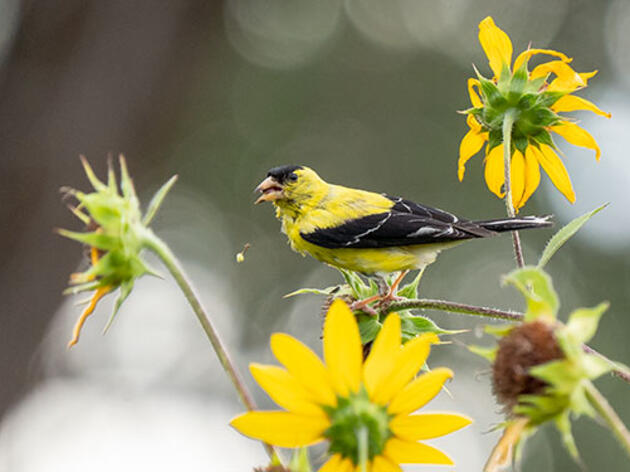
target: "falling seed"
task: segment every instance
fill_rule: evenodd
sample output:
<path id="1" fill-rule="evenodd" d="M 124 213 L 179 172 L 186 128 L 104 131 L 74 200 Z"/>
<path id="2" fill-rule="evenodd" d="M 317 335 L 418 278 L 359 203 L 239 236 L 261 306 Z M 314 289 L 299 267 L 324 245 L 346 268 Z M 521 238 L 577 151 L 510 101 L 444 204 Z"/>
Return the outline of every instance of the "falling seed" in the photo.
<path id="1" fill-rule="evenodd" d="M 236 255 L 236 259 L 237 263 L 242 263 L 245 259 L 245 254 L 247 251 L 251 246 L 251 244 L 250 243 L 246 243 L 243 248 L 243 250 Z"/>

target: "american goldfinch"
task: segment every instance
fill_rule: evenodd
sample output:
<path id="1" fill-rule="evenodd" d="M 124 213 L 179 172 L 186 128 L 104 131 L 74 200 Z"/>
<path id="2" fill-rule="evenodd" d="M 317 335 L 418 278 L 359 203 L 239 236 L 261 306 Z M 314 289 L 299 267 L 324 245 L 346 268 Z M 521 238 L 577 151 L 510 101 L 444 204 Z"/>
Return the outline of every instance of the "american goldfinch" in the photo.
<path id="1" fill-rule="evenodd" d="M 381 278 L 387 273 L 402 272 L 391 288 L 389 296 L 407 271 L 424 268 L 435 260 L 439 252 L 470 239 L 489 237 L 501 232 L 552 226 L 550 217 L 523 217 L 476 221 L 463 219 L 445 211 L 419 204 L 397 197 L 327 183 L 311 169 L 305 166 L 288 165 L 272 168 L 256 190 L 261 193 L 256 203 L 271 201 L 275 205 L 277 218 L 282 222 L 282 231 L 287 235 L 292 248 L 303 255 L 307 253 L 316 259 L 333 266 Z"/>

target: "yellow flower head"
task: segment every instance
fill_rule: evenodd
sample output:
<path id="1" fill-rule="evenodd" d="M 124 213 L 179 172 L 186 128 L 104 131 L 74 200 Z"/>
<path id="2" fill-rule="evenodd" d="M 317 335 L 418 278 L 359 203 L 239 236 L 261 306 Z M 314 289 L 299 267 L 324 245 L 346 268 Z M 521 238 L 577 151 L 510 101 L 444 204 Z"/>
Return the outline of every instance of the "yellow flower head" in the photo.
<path id="1" fill-rule="evenodd" d="M 600 150 L 594 138 L 586 130 L 556 113 L 587 110 L 602 116 L 610 117 L 609 113 L 603 112 L 594 104 L 571 93 L 587 86 L 587 81 L 598 72 L 577 73 L 569 65 L 572 59 L 557 51 L 545 49 L 528 49 L 518 55 L 512 66 L 512 43 L 506 33 L 496 26 L 491 17 L 487 17 L 479 24 L 479 40 L 488 58 L 494 76 L 490 81 L 479 74 L 477 79 L 468 79 L 468 90 L 473 108 L 467 110 L 467 123 L 470 129 L 461 141 L 458 165 L 458 179 L 463 180 L 466 162 L 481 150 L 486 142 L 485 177 L 488 188 L 500 198 L 504 197 L 503 123 L 507 112 L 513 116 L 510 177 L 512 192 L 512 204 L 517 210 L 522 207 L 538 187 L 540 180 L 540 165 L 553 183 L 570 202 L 575 202 L 575 194 L 568 174 L 557 153 L 551 134 L 556 133 L 572 144 L 594 150 L 599 161 Z M 538 65 L 530 72 L 528 68 L 528 59 L 537 54 L 552 56 L 554 60 Z"/>
<path id="2" fill-rule="evenodd" d="M 395 313 L 388 316 L 365 362 L 363 358 L 358 324 L 344 301 L 336 300 L 328 312 L 324 326 L 323 345 L 325 365 L 306 345 L 286 334 L 274 334 L 271 339 L 272 351 L 284 367 L 251 364 L 250 369 L 255 379 L 276 403 L 288 411 L 258 411 L 246 413 L 234 419 L 230 424 L 244 435 L 281 447 L 303 447 L 325 440 L 329 441 L 329 458 L 319 472 L 349 472 L 360 469 L 362 463 L 371 471 L 400 471 L 400 463 L 453 464 L 452 460 L 440 450 L 417 441 L 446 435 L 472 423 L 468 417 L 450 413 L 432 413 L 412 414 L 439 393 L 445 381 L 454 375 L 448 368 L 438 368 L 415 378 L 425 363 L 431 344 L 438 341 L 436 334 L 424 334 L 401 345 L 400 318 Z"/>

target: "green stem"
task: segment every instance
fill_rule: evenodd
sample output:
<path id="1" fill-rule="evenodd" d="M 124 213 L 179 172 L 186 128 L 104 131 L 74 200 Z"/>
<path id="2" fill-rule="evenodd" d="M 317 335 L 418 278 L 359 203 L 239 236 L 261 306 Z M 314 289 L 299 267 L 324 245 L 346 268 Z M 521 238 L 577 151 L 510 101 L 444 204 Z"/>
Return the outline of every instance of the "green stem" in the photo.
<path id="1" fill-rule="evenodd" d="M 629 456 L 630 456 L 630 433 L 626 427 L 606 399 L 590 381 L 585 386 L 586 395 L 590 403 L 609 427 L 612 431 L 614 435 Z"/>
<path id="2" fill-rule="evenodd" d="M 367 472 L 368 462 L 369 449 L 368 438 L 368 430 L 366 426 L 361 426 L 356 432 L 357 436 L 358 450 L 358 459 L 361 472 Z"/>
<path id="3" fill-rule="evenodd" d="M 256 405 L 253 399 L 221 339 L 217 331 L 206 312 L 178 260 L 167 245 L 149 229 L 145 237 L 145 245 L 157 255 L 168 269 L 185 296 L 216 353 L 220 363 L 232 382 L 243 405 L 250 411 L 256 410 Z M 270 458 L 273 458 L 275 452 L 272 446 L 264 444 L 266 450 Z"/>
<path id="4" fill-rule="evenodd" d="M 505 183 L 505 202 L 508 216 L 512 218 L 515 217 L 515 210 L 513 206 L 511 179 L 511 149 L 512 145 L 511 140 L 512 128 L 514 123 L 516 110 L 512 109 L 508 109 L 505 114 L 504 118 L 502 131 L 503 135 L 503 139 Z M 524 267 L 524 258 L 519 233 L 516 231 L 512 231 L 512 236 L 515 255 L 518 267 Z"/>
<path id="5" fill-rule="evenodd" d="M 482 307 L 460 303 L 434 299 L 407 299 L 405 300 L 397 301 L 390 304 L 382 310 L 382 314 L 404 310 L 424 308 L 463 314 L 486 317 L 511 321 L 523 321 L 524 315 L 520 313 L 492 308 Z"/>

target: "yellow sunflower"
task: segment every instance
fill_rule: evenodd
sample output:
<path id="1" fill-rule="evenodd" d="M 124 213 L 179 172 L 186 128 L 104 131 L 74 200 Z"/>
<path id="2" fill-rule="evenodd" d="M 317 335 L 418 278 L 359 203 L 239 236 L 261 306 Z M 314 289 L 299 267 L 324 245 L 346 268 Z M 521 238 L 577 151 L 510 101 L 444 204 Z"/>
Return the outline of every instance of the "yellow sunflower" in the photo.
<path id="1" fill-rule="evenodd" d="M 398 464 L 408 463 L 453 465 L 452 460 L 440 450 L 418 441 L 445 435 L 471 424 L 471 419 L 454 413 L 430 413 L 412 414 L 439 393 L 445 381 L 453 376 L 452 371 L 446 368 L 437 368 L 420 376 L 414 377 L 424 365 L 432 344 L 439 341 L 435 334 L 424 334 L 401 345 L 400 317 L 394 313 L 388 316 L 367 358 L 364 362 L 358 325 L 351 311 L 343 301 L 336 300 L 328 312 L 324 326 L 323 342 L 324 364 L 313 351 L 296 339 L 286 334 L 274 334 L 271 338 L 271 349 L 283 367 L 252 364 L 250 370 L 255 379 L 276 403 L 288 411 L 258 411 L 246 413 L 232 420 L 231 425 L 245 435 L 280 447 L 297 448 L 327 440 L 329 458 L 319 472 L 348 472 L 361 470 L 377 472 L 401 471 Z"/>
<path id="2" fill-rule="evenodd" d="M 598 72 L 577 73 L 568 65 L 572 59 L 560 52 L 547 49 L 527 49 L 519 55 L 511 66 L 513 48 L 510 39 L 506 33 L 496 26 L 491 17 L 487 17 L 479 24 L 479 40 L 488 58 L 494 76 L 490 81 L 479 74 L 477 79 L 468 79 L 468 90 L 473 108 L 466 111 L 469 130 L 460 143 L 458 167 L 458 179 L 463 180 L 466 162 L 487 143 L 485 153 L 485 180 L 490 191 L 502 199 L 505 195 L 503 186 L 505 181 L 503 149 L 503 125 L 509 113 L 511 122 L 511 158 L 510 179 L 512 191 L 512 204 L 517 210 L 523 206 L 539 185 L 541 166 L 558 190 L 571 202 L 575 202 L 575 194 L 567 171 L 556 152 L 556 148 L 550 133 L 558 134 L 571 144 L 594 150 L 599 161 L 601 151 L 594 138 L 585 130 L 556 113 L 586 110 L 610 118 L 610 114 L 600 110 L 594 103 L 570 94 L 587 86 L 588 80 Z M 538 65 L 530 72 L 527 67 L 529 59 L 538 54 L 553 56 L 554 60 Z"/>

